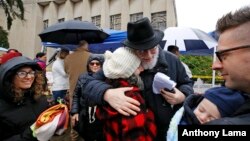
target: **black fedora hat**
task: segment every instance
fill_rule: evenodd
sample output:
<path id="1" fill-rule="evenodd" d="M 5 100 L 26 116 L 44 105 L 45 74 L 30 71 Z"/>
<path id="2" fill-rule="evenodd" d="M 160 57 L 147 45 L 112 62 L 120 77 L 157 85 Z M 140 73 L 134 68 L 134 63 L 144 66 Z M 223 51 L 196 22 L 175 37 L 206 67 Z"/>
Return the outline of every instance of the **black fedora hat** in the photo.
<path id="1" fill-rule="evenodd" d="M 135 22 L 129 22 L 127 26 L 127 39 L 121 43 L 128 47 L 133 49 L 140 50 L 145 50 L 150 49 L 156 46 L 162 39 L 164 35 L 164 34 L 162 31 L 158 30 L 154 30 L 151 25 L 149 19 L 146 17 L 143 18 Z"/>

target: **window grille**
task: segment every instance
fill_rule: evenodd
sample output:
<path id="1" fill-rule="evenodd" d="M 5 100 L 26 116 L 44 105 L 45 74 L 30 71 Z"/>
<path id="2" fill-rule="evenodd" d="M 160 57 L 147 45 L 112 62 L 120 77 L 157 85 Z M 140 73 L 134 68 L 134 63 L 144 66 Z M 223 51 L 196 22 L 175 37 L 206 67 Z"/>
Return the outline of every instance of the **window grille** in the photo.
<path id="1" fill-rule="evenodd" d="M 166 11 L 164 11 L 162 12 L 152 13 L 151 16 L 151 22 L 154 29 L 158 29 L 164 31 L 166 28 L 167 27 L 166 22 Z"/>
<path id="2" fill-rule="evenodd" d="M 121 14 L 116 14 L 118 15 L 111 15 L 110 18 L 110 29 L 119 30 L 121 30 Z"/>

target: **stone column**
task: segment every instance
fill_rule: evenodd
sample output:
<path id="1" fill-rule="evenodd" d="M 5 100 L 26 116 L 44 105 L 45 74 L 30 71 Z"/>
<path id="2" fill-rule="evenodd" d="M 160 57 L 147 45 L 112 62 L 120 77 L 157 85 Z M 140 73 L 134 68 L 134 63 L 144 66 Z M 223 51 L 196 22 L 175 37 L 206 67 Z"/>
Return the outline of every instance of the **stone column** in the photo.
<path id="1" fill-rule="evenodd" d="M 65 21 L 72 20 L 74 19 L 73 14 L 73 2 L 72 2 L 69 0 L 67 0 L 65 3 L 65 8 L 64 6 L 65 12 L 64 11 L 65 15 Z"/>
<path id="2" fill-rule="evenodd" d="M 122 0 L 121 2 L 122 6 L 121 15 L 121 30 L 127 30 L 127 24 L 130 20 L 130 16 L 129 11 L 130 11 L 129 8 L 129 0 Z"/>
<path id="3" fill-rule="evenodd" d="M 50 2 L 49 7 L 49 11 L 50 15 L 48 21 L 49 19 L 49 24 L 48 22 L 49 26 L 54 24 L 57 23 L 57 18 L 58 20 L 57 16 L 58 17 L 57 9 L 58 7 L 56 3 L 54 2 Z"/>
<path id="4" fill-rule="evenodd" d="M 150 0 L 143 0 L 143 17 L 148 17 L 150 20 L 151 22 L 151 13 Z"/>

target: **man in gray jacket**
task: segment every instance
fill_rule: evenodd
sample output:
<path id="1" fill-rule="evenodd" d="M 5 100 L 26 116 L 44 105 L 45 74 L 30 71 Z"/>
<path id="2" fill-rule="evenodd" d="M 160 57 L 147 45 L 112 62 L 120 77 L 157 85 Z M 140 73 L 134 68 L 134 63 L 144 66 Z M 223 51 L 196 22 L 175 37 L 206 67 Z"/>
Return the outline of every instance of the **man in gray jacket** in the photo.
<path id="1" fill-rule="evenodd" d="M 186 73 L 185 69 L 180 60 L 176 56 L 169 52 L 162 50 L 159 44 L 162 39 L 164 35 L 162 31 L 158 30 L 153 30 L 148 18 L 143 18 L 135 22 L 128 23 L 127 28 L 128 35 L 127 39 L 123 43 L 125 46 L 133 49 L 135 54 L 139 57 L 145 70 L 140 74 L 145 86 L 143 92 L 142 92 L 146 101 L 147 106 L 153 110 L 157 127 L 157 136 L 155 140 L 160 141 L 165 141 L 166 137 L 166 132 L 168 128 L 169 123 L 172 117 L 175 112 L 180 106 L 188 95 L 193 94 L 192 82 Z M 93 77 L 86 78 L 88 79 L 84 85 L 82 85 L 87 100 L 94 102 L 99 105 L 107 104 L 107 103 L 115 109 L 121 114 L 127 116 L 131 116 L 136 115 L 139 110 L 140 103 L 134 99 L 126 96 L 125 92 L 132 89 L 131 87 L 118 88 L 114 89 L 103 81 L 99 80 L 105 80 L 105 78 L 102 71 L 98 71 Z M 167 75 L 174 81 L 177 83 L 175 90 L 175 93 L 170 92 L 162 89 L 160 93 L 157 94 L 153 92 L 152 85 L 154 77 L 157 72 L 163 73 Z M 174 107 L 170 106 L 174 104 Z"/>

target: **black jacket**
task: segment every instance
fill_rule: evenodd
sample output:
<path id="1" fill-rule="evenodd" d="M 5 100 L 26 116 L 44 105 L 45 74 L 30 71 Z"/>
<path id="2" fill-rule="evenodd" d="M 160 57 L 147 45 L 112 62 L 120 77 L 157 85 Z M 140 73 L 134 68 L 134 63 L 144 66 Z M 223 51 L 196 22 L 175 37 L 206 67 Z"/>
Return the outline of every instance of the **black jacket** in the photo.
<path id="1" fill-rule="evenodd" d="M 167 75 L 174 81 L 177 83 L 177 88 L 181 91 L 187 96 L 188 95 L 193 94 L 192 82 L 186 73 L 185 69 L 180 60 L 176 56 L 169 52 L 163 50 L 159 48 L 159 56 L 158 61 L 156 65 L 153 69 L 144 71 L 140 74 L 145 85 L 145 89 L 143 92 L 147 105 L 152 109 L 155 115 L 157 128 L 158 131 L 157 140 L 161 141 L 166 139 L 166 132 L 168 128 L 171 119 L 177 109 L 181 105 L 178 105 L 173 109 L 170 104 L 164 104 L 164 98 L 159 94 L 154 94 L 152 89 L 152 85 L 154 76 L 157 72 L 161 72 Z M 107 89 L 111 88 L 111 86 L 100 80 L 106 80 L 102 70 L 92 76 L 87 77 L 86 80 L 82 85 L 83 91 L 86 95 L 86 100 L 94 102 L 100 105 L 107 103 L 103 99 L 103 95 Z"/>
<path id="2" fill-rule="evenodd" d="M 86 99 L 86 94 L 83 93 L 83 89 L 82 88 L 84 84 L 85 84 L 87 80 L 86 78 L 93 75 L 91 74 L 93 73 L 87 73 L 89 72 L 85 73 L 84 73 L 80 75 L 76 84 L 76 85 L 73 96 L 71 111 L 70 110 L 71 115 L 73 115 L 77 113 L 79 114 L 81 110 L 83 110 L 87 108 L 86 106 L 86 102 L 87 103 L 85 99 Z M 88 111 L 84 111 L 85 114 Z"/>
<path id="3" fill-rule="evenodd" d="M 90 72 L 88 73 L 81 74 L 79 78 L 78 79 L 74 92 L 71 110 L 70 113 L 72 114 L 70 115 L 79 114 L 79 120 L 76 124 L 74 128 L 85 141 L 94 141 L 92 140 L 99 141 L 104 141 L 103 131 L 103 127 L 102 122 L 95 117 L 95 104 L 91 103 L 85 99 L 86 95 L 87 94 L 83 93 L 82 87 L 86 80 L 86 77 L 92 75 Z"/>
<path id="4" fill-rule="evenodd" d="M 2 84 L 7 80 L 6 75 L 7 77 L 9 71 L 12 71 L 17 69 L 21 67 L 21 66 L 28 65 L 35 68 L 39 67 L 36 62 L 30 60 L 30 59 L 23 57 L 17 57 L 12 60 L 8 61 L 0 67 L 0 140 L 3 141 L 33 141 L 38 140 L 32 136 L 32 133 L 30 129 L 30 126 L 35 122 L 39 115 L 41 113 L 46 109 L 48 108 L 48 104 L 47 99 L 45 96 L 41 96 L 36 102 L 33 98 L 33 94 L 29 89 L 24 95 L 24 99 L 20 102 L 16 103 L 11 101 L 10 96 L 10 92 L 6 90 L 5 86 Z"/>
<path id="5" fill-rule="evenodd" d="M 30 128 L 31 125 L 35 122 L 41 112 L 42 113 L 47 107 L 48 109 L 48 105 L 46 97 L 41 97 L 39 101 L 36 102 L 30 98 L 31 97 L 27 94 L 25 98 L 23 103 L 19 104 L 10 103 L 10 102 L 3 100 L 5 99 L 0 99 L 0 140 L 3 141 L 36 141 L 36 138 L 33 137 Z"/>

